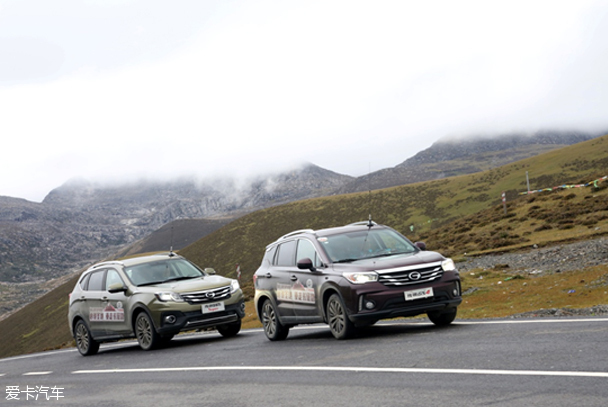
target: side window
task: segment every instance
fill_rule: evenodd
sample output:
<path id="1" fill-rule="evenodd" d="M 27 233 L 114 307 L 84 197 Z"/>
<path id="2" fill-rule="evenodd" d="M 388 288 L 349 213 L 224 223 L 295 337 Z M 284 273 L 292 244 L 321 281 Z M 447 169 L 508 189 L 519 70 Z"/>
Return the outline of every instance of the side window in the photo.
<path id="1" fill-rule="evenodd" d="M 298 240 L 296 256 L 296 262 L 304 258 L 309 258 L 312 260 L 314 267 L 320 267 L 321 263 L 320 259 L 312 243 L 307 240 L 302 239 Z"/>
<path id="2" fill-rule="evenodd" d="M 89 292 L 90 291 L 102 291 L 103 289 L 103 282 L 105 271 L 106 270 L 102 270 L 91 273 L 89 280 L 88 287 Z"/>
<path id="3" fill-rule="evenodd" d="M 297 242 L 294 240 L 281 244 L 278 249 L 278 253 L 276 259 L 276 266 L 295 266 L 295 251 Z"/>
<path id="4" fill-rule="evenodd" d="M 88 283 L 90 276 L 90 274 L 87 274 L 86 276 L 81 279 L 80 284 L 81 288 L 84 290 L 88 290 Z"/>
<path id="5" fill-rule="evenodd" d="M 268 250 L 265 254 L 262 261 L 265 262 L 266 260 L 269 264 L 273 264 L 273 263 L 275 256 L 277 247 L 275 246 L 274 246 Z"/>
<path id="6" fill-rule="evenodd" d="M 106 276 L 106 285 L 105 287 L 106 291 L 109 290 L 109 287 L 114 284 L 118 283 L 124 285 L 124 283 L 117 271 L 113 269 L 109 269 Z"/>

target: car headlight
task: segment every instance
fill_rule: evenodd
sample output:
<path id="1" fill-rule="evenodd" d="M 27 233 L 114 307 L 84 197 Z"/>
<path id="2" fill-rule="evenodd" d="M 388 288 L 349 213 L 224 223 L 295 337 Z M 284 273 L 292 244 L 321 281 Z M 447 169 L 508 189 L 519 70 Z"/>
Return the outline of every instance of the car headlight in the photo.
<path id="1" fill-rule="evenodd" d="M 442 260 L 441 266 L 444 271 L 452 271 L 456 270 L 455 264 L 452 259 L 447 259 L 443 261 Z"/>
<path id="2" fill-rule="evenodd" d="M 231 293 L 233 293 L 240 289 L 240 285 L 238 281 L 238 280 L 233 279 L 231 283 Z"/>
<path id="3" fill-rule="evenodd" d="M 354 284 L 364 284 L 370 282 L 374 282 L 378 280 L 378 274 L 374 272 L 346 272 L 342 274 L 347 280 Z"/>
<path id="4" fill-rule="evenodd" d="M 159 292 L 155 293 L 155 295 L 158 300 L 164 302 L 172 301 L 175 302 L 184 302 L 184 300 L 181 296 L 180 294 L 173 292 Z"/>

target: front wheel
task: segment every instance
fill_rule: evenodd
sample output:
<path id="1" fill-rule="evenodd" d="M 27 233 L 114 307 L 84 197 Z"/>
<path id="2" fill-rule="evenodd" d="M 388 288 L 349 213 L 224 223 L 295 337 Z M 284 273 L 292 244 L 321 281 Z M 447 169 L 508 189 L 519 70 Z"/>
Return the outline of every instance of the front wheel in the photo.
<path id="1" fill-rule="evenodd" d="M 445 326 L 449 325 L 454 321 L 457 314 L 457 308 L 453 308 L 449 310 L 442 312 L 437 311 L 429 312 L 427 315 L 431 322 L 438 326 Z"/>
<path id="2" fill-rule="evenodd" d="M 239 319 L 238 321 L 231 323 L 223 325 L 218 326 L 217 329 L 220 334 L 224 337 L 231 337 L 236 336 L 239 332 L 241 328 L 241 320 Z"/>
<path id="3" fill-rule="evenodd" d="M 337 340 L 346 339 L 351 336 L 355 328 L 354 324 L 349 319 L 344 304 L 341 298 L 338 294 L 332 294 L 327 304 L 327 319 L 331 333 Z"/>
<path id="4" fill-rule="evenodd" d="M 161 337 L 156 331 L 154 327 L 151 319 L 146 312 L 140 312 L 137 316 L 135 323 L 135 332 L 138 342 L 140 346 L 143 350 L 151 350 L 157 347 L 161 344 Z"/>
<path id="5" fill-rule="evenodd" d="M 265 333 L 268 339 L 272 341 L 284 340 L 288 335 L 289 331 L 289 327 L 285 326 L 279 321 L 278 314 L 271 300 L 267 299 L 264 303 L 262 307 L 262 321 Z"/>
<path id="6" fill-rule="evenodd" d="M 86 324 L 81 320 L 79 320 L 76 325 L 74 331 L 74 337 L 78 351 L 84 356 L 94 355 L 98 352 L 99 348 L 99 343 L 92 338 L 90 331 Z"/>

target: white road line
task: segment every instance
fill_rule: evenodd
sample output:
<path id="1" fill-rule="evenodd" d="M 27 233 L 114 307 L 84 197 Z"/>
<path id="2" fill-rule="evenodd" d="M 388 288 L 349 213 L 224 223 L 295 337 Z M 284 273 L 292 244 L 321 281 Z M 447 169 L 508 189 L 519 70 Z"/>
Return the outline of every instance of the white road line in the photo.
<path id="1" fill-rule="evenodd" d="M 419 373 L 442 374 L 497 375 L 530 376 L 547 376 L 608 378 L 608 372 L 561 371 L 508 370 L 464 369 L 397 368 L 346 367 L 295 366 L 294 366 L 219 366 L 215 367 L 193 367 L 171 368 L 127 369 L 91 370 L 83 370 L 73 371 L 72 374 L 95 374 L 118 373 L 156 373 L 177 372 L 200 371 L 315 371 L 371 373 Z"/>
<path id="2" fill-rule="evenodd" d="M 518 324 L 541 323 L 565 323 L 588 322 L 608 322 L 608 318 L 594 318 L 592 319 L 551 319 L 541 320 L 537 319 L 531 320 L 524 319 L 518 320 L 508 320 L 486 321 L 456 321 L 452 324 L 466 325 L 483 324 Z"/>
<path id="3" fill-rule="evenodd" d="M 41 371 L 39 372 L 31 372 L 23 373 L 23 376 L 32 376 L 45 375 L 49 375 L 53 373 L 52 371 Z"/>

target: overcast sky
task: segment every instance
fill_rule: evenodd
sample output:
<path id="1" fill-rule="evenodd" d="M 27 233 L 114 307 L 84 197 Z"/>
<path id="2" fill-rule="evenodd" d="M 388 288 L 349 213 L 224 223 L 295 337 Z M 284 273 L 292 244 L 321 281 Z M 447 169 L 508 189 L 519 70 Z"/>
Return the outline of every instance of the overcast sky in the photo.
<path id="1" fill-rule="evenodd" d="M 442 137 L 547 129 L 608 130 L 608 1 L 511 1 L 403 1 L 291 1 L 13 0 L 0 0 L 0 133 L 2 138 L 0 194 L 40 202 L 49 191 L 75 176 L 95 180 L 120 180 L 197 174 L 203 176 L 240 175 L 284 169 L 304 161 L 341 173 L 358 175 L 399 164 Z"/>

